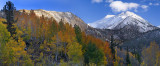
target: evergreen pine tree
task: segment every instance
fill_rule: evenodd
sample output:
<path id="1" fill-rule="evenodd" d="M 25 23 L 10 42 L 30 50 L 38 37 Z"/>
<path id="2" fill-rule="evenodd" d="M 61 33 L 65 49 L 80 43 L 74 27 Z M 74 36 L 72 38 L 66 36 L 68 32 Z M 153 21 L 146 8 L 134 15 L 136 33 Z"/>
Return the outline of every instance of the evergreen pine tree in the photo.
<path id="1" fill-rule="evenodd" d="M 86 51 L 84 54 L 84 61 L 87 66 L 89 63 L 93 63 L 98 65 L 102 62 L 104 61 L 104 53 L 103 53 L 101 49 L 100 51 L 100 49 L 96 47 L 96 45 L 90 42 L 89 43 L 87 46 Z"/>
<path id="2" fill-rule="evenodd" d="M 8 30 L 11 34 L 12 37 L 14 33 L 15 35 L 16 33 L 16 28 L 14 28 L 14 22 L 15 24 L 14 17 L 14 11 L 17 9 L 13 6 L 15 5 L 10 1 L 9 1 L 5 3 L 7 4 L 3 7 L 3 11 L 4 11 L 6 16 L 7 22 L 3 22 L 6 24 L 7 24 L 7 28 Z"/>
<path id="3" fill-rule="evenodd" d="M 75 32 L 78 43 L 81 44 L 82 43 L 81 39 L 82 39 L 81 29 L 78 27 L 80 26 L 74 25 Z"/>
<path id="4" fill-rule="evenodd" d="M 111 35 L 111 37 L 109 38 L 111 38 L 110 42 L 110 46 L 113 58 L 113 62 L 114 61 L 116 60 L 115 55 L 115 47 L 119 45 L 120 44 L 113 42 L 115 41 L 113 37 L 113 35 Z"/>
<path id="5" fill-rule="evenodd" d="M 126 59 L 126 64 L 129 65 L 131 64 L 129 56 L 129 55 L 128 51 L 129 53 L 128 48 L 127 46 L 127 50 Z"/>

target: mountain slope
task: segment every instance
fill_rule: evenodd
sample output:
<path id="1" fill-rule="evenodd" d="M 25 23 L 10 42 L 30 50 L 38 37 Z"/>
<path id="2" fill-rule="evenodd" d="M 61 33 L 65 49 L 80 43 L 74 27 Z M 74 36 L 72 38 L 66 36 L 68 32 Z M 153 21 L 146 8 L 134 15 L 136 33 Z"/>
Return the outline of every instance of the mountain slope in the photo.
<path id="1" fill-rule="evenodd" d="M 49 18 L 53 17 L 57 22 L 61 22 L 59 21 L 64 20 L 65 23 L 68 23 L 72 25 L 73 26 L 76 24 L 77 25 L 83 30 L 85 30 L 87 28 L 87 24 L 82 20 L 78 17 L 70 12 L 60 12 L 52 11 L 48 11 L 40 9 L 36 10 L 34 10 L 35 14 L 39 17 L 43 15 L 45 15 L 43 16 Z M 30 10 L 24 10 L 26 13 L 30 13 Z M 23 12 L 23 10 L 18 10 L 20 11 L 18 12 Z"/>
<path id="2" fill-rule="evenodd" d="M 148 47 L 149 46 L 151 42 L 156 42 L 160 47 L 160 40 L 159 42 L 160 38 L 160 29 L 158 29 L 144 33 L 139 37 L 135 38 L 125 42 L 120 46 L 124 47 L 128 47 L 126 46 L 130 47 L 131 50 L 134 50 L 135 49 L 139 51 L 142 51 L 143 47 L 146 47 L 144 46 Z"/>
<path id="3" fill-rule="evenodd" d="M 118 15 L 109 17 L 110 18 L 106 18 L 106 17 L 102 19 L 92 23 L 89 23 L 89 25 L 95 28 L 104 29 L 118 30 L 122 28 L 129 27 L 127 28 L 131 28 L 134 29 L 130 26 L 132 26 L 139 28 L 137 30 L 140 32 L 145 32 L 156 29 L 158 28 L 152 25 L 144 19 L 141 17 L 131 12 L 127 11 L 128 12 L 124 12 Z"/>

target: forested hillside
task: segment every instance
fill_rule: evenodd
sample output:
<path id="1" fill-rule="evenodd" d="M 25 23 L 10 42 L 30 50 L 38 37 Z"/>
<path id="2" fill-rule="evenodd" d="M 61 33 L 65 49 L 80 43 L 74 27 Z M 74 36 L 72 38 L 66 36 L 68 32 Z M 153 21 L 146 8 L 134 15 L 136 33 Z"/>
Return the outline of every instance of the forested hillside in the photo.
<path id="1" fill-rule="evenodd" d="M 34 10 L 31 10 L 29 14 L 25 12 L 25 10 L 22 11 L 24 12 L 20 12 L 15 9 L 14 4 L 10 1 L 8 1 L 4 7 L 5 8 L 1 11 L 5 13 L 5 18 L 0 17 L 0 66 L 53 66 L 104 66 L 138 66 L 142 65 L 146 66 L 146 65 L 150 66 L 154 65 L 156 66 L 160 66 L 160 50 L 158 45 L 154 42 L 152 42 L 150 46 L 143 49 L 142 53 L 130 52 L 129 51 L 127 46 L 126 50 L 116 47 L 120 44 L 117 43 L 119 42 L 114 40 L 113 36 L 111 36 L 111 40 L 109 41 L 104 41 L 100 39 L 87 34 L 76 25 L 74 25 L 74 27 L 68 23 L 64 22 L 62 18 L 60 22 L 56 22 L 55 18 L 48 18 L 43 16 L 39 17 L 35 15 Z"/>

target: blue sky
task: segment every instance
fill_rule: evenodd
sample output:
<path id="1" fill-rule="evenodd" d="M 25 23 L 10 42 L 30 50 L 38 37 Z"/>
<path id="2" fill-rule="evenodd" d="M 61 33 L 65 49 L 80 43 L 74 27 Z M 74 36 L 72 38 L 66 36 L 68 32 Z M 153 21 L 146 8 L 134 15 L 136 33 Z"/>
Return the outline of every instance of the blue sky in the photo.
<path id="1" fill-rule="evenodd" d="M 17 9 L 17 10 L 22 9 L 41 9 L 55 11 L 67 12 L 71 12 L 78 16 L 79 17 L 87 23 L 97 21 L 95 20 L 99 20 L 103 18 L 107 15 L 116 15 L 120 13 L 125 11 L 129 11 L 133 12 L 138 15 L 139 15 L 148 21 L 152 24 L 156 26 L 160 25 L 160 0 L 9 0 L 12 1 Z M 2 9 L 2 8 L 7 0 L 0 0 L 0 9 Z"/>

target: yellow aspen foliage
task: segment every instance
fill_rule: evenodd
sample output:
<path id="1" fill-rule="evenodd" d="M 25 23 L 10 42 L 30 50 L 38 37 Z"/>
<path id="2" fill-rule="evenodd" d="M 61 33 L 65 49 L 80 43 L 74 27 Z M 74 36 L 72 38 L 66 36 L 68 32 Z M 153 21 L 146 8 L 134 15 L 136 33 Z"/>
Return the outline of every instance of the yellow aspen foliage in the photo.
<path id="1" fill-rule="evenodd" d="M 4 66 L 7 62 L 11 62 L 11 58 L 10 61 L 5 61 L 9 59 L 9 56 L 5 55 L 9 53 L 7 52 L 6 51 L 8 50 L 5 45 L 7 45 L 5 44 L 9 41 L 10 37 L 10 34 L 7 29 L 6 26 L 7 25 L 5 25 L 1 22 L 5 20 L 6 19 L 1 19 L 0 17 L 0 63 L 4 63 Z"/>
<path id="2" fill-rule="evenodd" d="M 89 66 L 97 66 L 97 64 L 93 63 L 89 63 Z"/>
<path id="3" fill-rule="evenodd" d="M 6 22 L 6 19 L 4 19 L 0 17 L 0 22 Z"/>
<path id="4" fill-rule="evenodd" d="M 25 49 L 26 45 L 22 38 L 19 37 L 22 35 L 22 32 L 17 29 L 16 32 L 18 33 L 14 35 L 16 37 L 17 41 L 16 41 L 12 38 L 8 37 L 8 38 L 6 37 L 11 35 L 7 32 L 5 31 L 3 31 L 1 32 L 5 32 L 7 33 L 3 33 L 7 35 L 3 35 L 9 40 L 5 42 L 6 43 L 2 45 L 4 46 L 0 46 L 4 48 L 1 48 L 1 53 L 2 53 L 0 57 L 2 60 L 1 60 L 4 65 L 8 65 L 12 64 L 19 65 L 32 65 L 33 64 L 31 59 L 28 57 L 30 57 L 24 49 Z M 5 39 L 4 37 L 3 40 Z M 3 29 L 5 30 L 5 28 Z"/>
<path id="5" fill-rule="evenodd" d="M 31 59 L 30 59 L 28 54 L 27 53 L 24 49 L 25 49 L 25 42 L 20 38 L 18 38 L 18 42 L 17 42 L 11 38 L 7 44 L 6 42 L 6 45 L 4 47 L 5 51 L 4 49 L 2 56 L 0 57 L 3 59 L 3 63 L 4 65 L 8 65 L 12 64 L 12 63 L 16 65 L 17 63 L 17 65 L 22 64 L 32 65 L 33 64 Z"/>
<path id="6" fill-rule="evenodd" d="M 25 32 L 27 34 L 26 39 L 27 40 L 31 38 L 32 32 L 31 28 L 31 24 L 28 23 L 28 25 Z"/>
<path id="7" fill-rule="evenodd" d="M 104 58 L 103 64 L 106 65 L 108 64 L 107 57 L 105 55 Z"/>
<path id="8" fill-rule="evenodd" d="M 144 48 L 142 52 L 142 56 L 144 64 L 148 66 L 156 66 L 154 65 L 159 64 L 159 56 L 158 58 L 160 50 L 158 44 L 154 43 L 156 42 L 151 42 L 149 47 L 148 48 Z"/>
<path id="9" fill-rule="evenodd" d="M 117 55 L 117 48 L 115 51 L 115 56 L 116 60 L 114 61 L 113 62 L 114 66 L 122 66 L 124 65 L 120 62 L 123 61 L 123 58 L 122 58 L 118 56 Z M 127 65 L 130 66 L 132 65 Z"/>
<path id="10" fill-rule="evenodd" d="M 3 44 L 5 44 L 8 40 L 10 38 L 10 34 L 7 29 L 7 28 L 8 27 L 1 22 L 6 20 L 5 19 L 1 19 L 0 17 L 0 45 Z"/>
<path id="11" fill-rule="evenodd" d="M 160 50 L 156 56 L 156 66 L 160 66 Z"/>
<path id="12" fill-rule="evenodd" d="M 141 64 L 141 66 L 147 66 L 147 64 L 143 61 Z"/>
<path id="13" fill-rule="evenodd" d="M 74 41 L 68 45 L 68 52 L 67 53 L 69 57 L 69 59 L 71 62 L 72 63 L 80 63 L 80 61 L 81 61 L 83 57 L 82 56 L 83 52 L 82 54 L 82 46 L 77 43 L 77 42 Z"/>
<path id="14" fill-rule="evenodd" d="M 68 66 L 68 63 L 63 61 L 61 58 L 60 62 L 60 66 Z"/>

